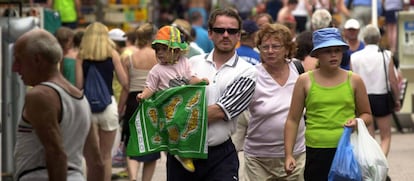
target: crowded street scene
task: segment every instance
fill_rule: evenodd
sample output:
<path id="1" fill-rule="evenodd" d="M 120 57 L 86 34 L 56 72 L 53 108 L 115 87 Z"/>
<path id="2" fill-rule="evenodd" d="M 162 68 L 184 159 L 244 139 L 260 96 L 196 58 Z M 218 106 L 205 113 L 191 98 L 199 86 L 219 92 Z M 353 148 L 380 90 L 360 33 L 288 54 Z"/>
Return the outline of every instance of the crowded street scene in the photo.
<path id="1" fill-rule="evenodd" d="M 412 181 L 414 177 L 414 24 L 414 1 L 406 0 L 132 0 L 0 0 L 0 76 L 1 80 L 0 159 L 1 181 L 212 181 Z"/>

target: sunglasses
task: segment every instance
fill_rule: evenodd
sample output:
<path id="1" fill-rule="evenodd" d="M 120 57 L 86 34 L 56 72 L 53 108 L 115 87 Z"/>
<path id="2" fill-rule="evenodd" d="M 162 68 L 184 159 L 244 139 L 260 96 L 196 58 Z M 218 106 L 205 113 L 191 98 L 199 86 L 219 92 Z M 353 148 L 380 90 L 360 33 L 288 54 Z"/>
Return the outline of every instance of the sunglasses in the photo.
<path id="1" fill-rule="evenodd" d="M 219 34 L 223 34 L 227 31 L 228 34 L 232 34 L 232 35 L 236 34 L 240 32 L 240 30 L 236 28 L 212 28 L 212 31 Z"/>

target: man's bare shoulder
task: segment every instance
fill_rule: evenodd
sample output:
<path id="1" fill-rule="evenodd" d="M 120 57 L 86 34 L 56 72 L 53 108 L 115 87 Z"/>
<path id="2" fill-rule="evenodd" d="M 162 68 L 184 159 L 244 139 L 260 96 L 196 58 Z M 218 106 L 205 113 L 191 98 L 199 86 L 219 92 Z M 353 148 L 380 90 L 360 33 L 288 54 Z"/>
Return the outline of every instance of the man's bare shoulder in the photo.
<path id="1" fill-rule="evenodd" d="M 40 114 L 46 110 L 52 110 L 60 107 L 60 100 L 59 96 L 56 91 L 52 88 L 48 86 L 42 85 L 38 85 L 31 88 L 30 87 L 27 93 L 26 92 L 25 103 L 25 108 L 27 109 L 28 113 Z M 41 110 L 41 109 L 45 109 L 42 111 Z M 40 111 L 39 113 L 35 112 Z"/>

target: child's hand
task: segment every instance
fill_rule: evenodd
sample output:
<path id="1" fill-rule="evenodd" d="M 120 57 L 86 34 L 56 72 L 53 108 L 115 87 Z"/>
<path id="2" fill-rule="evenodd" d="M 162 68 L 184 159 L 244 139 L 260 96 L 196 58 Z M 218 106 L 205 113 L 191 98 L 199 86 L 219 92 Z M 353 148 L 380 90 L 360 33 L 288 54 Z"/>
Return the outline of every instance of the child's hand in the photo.
<path id="1" fill-rule="evenodd" d="M 144 98 L 143 97 L 142 93 L 138 93 L 140 94 L 137 94 L 136 99 L 138 102 L 142 102 L 140 101 Z"/>
<path id="2" fill-rule="evenodd" d="M 358 123 L 356 119 L 351 119 L 347 121 L 344 125 L 344 126 L 354 128 L 352 129 L 356 130 L 358 126 L 357 125 Z"/>
<path id="3" fill-rule="evenodd" d="M 209 80 L 206 78 L 202 78 L 201 80 L 206 82 L 206 85 L 209 85 Z"/>

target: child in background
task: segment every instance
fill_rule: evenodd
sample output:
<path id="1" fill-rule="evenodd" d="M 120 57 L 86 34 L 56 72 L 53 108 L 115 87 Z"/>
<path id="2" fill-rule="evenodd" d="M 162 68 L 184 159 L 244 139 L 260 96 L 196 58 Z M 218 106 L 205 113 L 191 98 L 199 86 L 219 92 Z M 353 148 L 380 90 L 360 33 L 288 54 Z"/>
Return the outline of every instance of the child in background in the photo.
<path id="1" fill-rule="evenodd" d="M 64 56 L 62 61 L 60 65 L 60 70 L 66 79 L 74 85 L 75 85 L 75 78 L 76 80 L 75 71 L 75 67 L 76 59 L 78 52 L 74 47 L 73 41 L 75 33 L 72 29 L 65 27 L 59 27 L 55 33 L 55 37 L 56 37 L 59 43 L 62 48 Z"/>
<path id="2" fill-rule="evenodd" d="M 188 63 L 188 59 L 184 56 L 189 45 L 183 41 L 179 30 L 173 26 L 164 26 L 157 32 L 156 37 L 152 44 L 153 49 L 155 50 L 158 62 L 150 71 L 147 77 L 146 86 L 143 91 L 143 92 L 137 95 L 137 101 L 151 97 L 155 92 L 172 87 L 189 84 L 196 84 L 205 80 L 208 84 L 208 79 L 199 79 L 191 70 L 190 64 Z M 195 172 L 195 168 L 191 158 L 183 158 L 176 155 L 175 157 L 180 161 L 184 168 L 191 172 Z"/>

